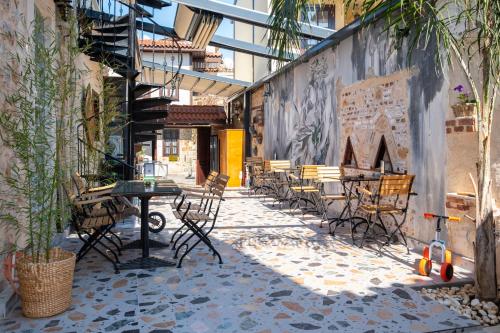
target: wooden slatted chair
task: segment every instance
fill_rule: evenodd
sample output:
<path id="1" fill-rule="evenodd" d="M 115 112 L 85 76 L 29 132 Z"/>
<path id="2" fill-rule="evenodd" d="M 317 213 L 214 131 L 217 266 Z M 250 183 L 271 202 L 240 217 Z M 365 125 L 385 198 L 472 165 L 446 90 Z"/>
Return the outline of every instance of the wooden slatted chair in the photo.
<path id="1" fill-rule="evenodd" d="M 412 191 L 412 187 L 415 175 L 383 175 L 380 179 L 376 193 L 360 186 L 356 187 L 359 191 L 369 198 L 369 202 L 361 203 L 359 209 L 368 215 L 367 221 L 363 221 L 356 223 L 353 227 L 354 232 L 362 225 L 366 225 L 360 245 L 362 248 L 369 232 L 374 233 L 374 226 L 378 227 L 384 232 L 381 236 L 388 239 L 379 246 L 379 252 L 383 246 L 389 245 L 396 234 L 400 235 L 401 241 L 406 248 L 409 254 L 409 250 L 406 238 L 401 228 L 406 221 L 408 208 L 411 195 L 416 195 Z M 388 231 L 383 221 L 382 216 L 389 216 L 393 219 L 395 227 L 392 233 Z M 395 214 L 401 216 L 401 222 L 396 219 Z"/>
<path id="2" fill-rule="evenodd" d="M 321 228 L 324 221 L 328 221 L 329 225 L 329 232 L 333 235 L 338 224 L 340 224 L 345 221 L 344 216 L 346 210 L 345 206 L 338 217 L 328 217 L 328 210 L 330 205 L 337 201 L 345 201 L 346 198 L 344 193 L 337 191 L 333 193 L 326 191 L 325 186 L 330 185 L 330 187 L 340 185 L 340 178 L 342 175 L 342 171 L 340 167 L 322 166 L 317 167 L 317 182 L 319 186 L 320 195 L 319 198 L 319 206 L 322 217 L 320 224 Z M 331 229 L 332 224 L 335 226 L 334 230 Z"/>
<path id="3" fill-rule="evenodd" d="M 222 201 L 224 201 L 223 196 L 229 177 L 225 175 L 219 175 L 215 180 L 210 193 L 204 195 L 194 194 L 190 194 L 190 197 L 204 197 L 209 203 L 205 211 L 193 211 L 190 209 L 191 205 L 189 202 L 186 210 L 175 211 L 174 216 L 180 220 L 183 224 L 187 229 L 176 241 L 177 243 L 180 239 L 184 238 L 182 242 L 176 250 L 174 259 L 178 258 L 180 250 L 185 247 L 185 251 L 179 259 L 177 267 L 181 267 L 183 259 L 200 243 L 202 242 L 212 251 L 213 255 L 218 257 L 220 265 L 222 263 L 222 259 L 220 255 L 213 245 L 208 236 L 213 229 L 216 222 Z M 198 239 L 191 246 L 189 243 L 194 236 Z M 189 200 L 186 195 L 183 200 Z"/>
<path id="4" fill-rule="evenodd" d="M 106 196 L 110 194 L 116 185 L 116 183 L 111 184 L 99 187 L 88 187 L 85 181 L 77 171 L 71 177 L 76 188 L 78 196 L 83 199 L 88 199 L 95 198 L 101 196 Z M 122 221 L 127 218 L 133 216 L 140 217 L 140 213 L 139 208 L 135 206 L 125 197 L 113 197 L 113 203 L 115 208 L 117 221 Z"/>
<path id="5" fill-rule="evenodd" d="M 192 212 L 205 212 L 208 208 L 210 202 L 209 198 L 212 192 L 212 188 L 214 187 L 215 181 L 220 174 L 213 170 L 209 173 L 202 190 L 198 189 L 198 191 L 183 191 L 180 195 L 176 197 L 174 201 L 171 205 L 174 215 L 178 220 L 183 215 L 185 211 L 189 210 Z M 184 234 L 188 231 L 186 225 L 181 225 L 171 236 L 170 244 L 174 244 L 172 250 L 176 249 L 177 244 Z M 190 200 L 186 200 L 189 196 Z"/>
<path id="6" fill-rule="evenodd" d="M 256 193 L 256 190 L 259 188 L 257 178 L 263 171 L 263 167 L 264 163 L 263 159 L 260 157 L 247 157 L 245 161 L 246 176 L 249 181 L 249 187 L 248 196 L 251 192 Z"/>
<path id="7" fill-rule="evenodd" d="M 272 188 L 271 183 L 275 179 L 275 175 L 271 173 L 271 167 L 270 160 L 264 160 L 262 165 L 255 165 L 254 168 L 253 188 L 252 188 L 255 195 L 259 194 L 262 195 L 268 195 L 272 192 Z"/>
<path id="8" fill-rule="evenodd" d="M 273 197 L 275 201 L 279 203 L 281 208 L 282 203 L 288 201 L 289 191 L 288 187 L 289 183 L 287 179 L 287 174 L 291 171 L 292 167 L 290 160 L 270 160 L 269 163 L 268 181 L 268 185 L 270 189 L 270 193 Z"/>
<path id="9" fill-rule="evenodd" d="M 80 261 L 89 251 L 93 249 L 106 259 L 112 263 L 116 273 L 119 273 L 117 264 L 121 263 L 120 262 L 117 255 L 121 254 L 119 245 L 113 241 L 111 230 L 115 225 L 117 216 L 115 212 L 115 207 L 113 203 L 113 198 L 108 196 L 101 196 L 85 199 L 78 196 L 72 189 L 71 184 L 64 184 L 63 188 L 68 198 L 71 205 L 71 224 L 74 230 L 83 244 L 76 256 L 76 262 Z M 109 242 L 116 247 L 118 254 L 105 242 L 105 240 Z M 107 255 L 108 252 L 112 254 L 112 257 Z"/>
<path id="10" fill-rule="evenodd" d="M 317 212 L 318 210 L 317 201 L 313 196 L 318 196 L 320 192 L 318 188 L 315 183 L 318 178 L 318 169 L 319 165 L 302 165 L 300 169 L 300 173 L 297 177 L 293 174 L 288 175 L 296 185 L 289 186 L 291 196 L 290 201 L 290 211 L 291 213 L 294 209 L 298 209 L 302 211 L 306 208 L 308 204 L 312 204 Z M 301 206 L 301 202 L 305 202 L 305 206 Z"/>
<path id="11" fill-rule="evenodd" d="M 180 195 L 178 195 L 170 205 L 172 209 L 176 210 L 183 209 L 187 208 L 187 203 L 184 202 L 180 205 L 180 201 L 184 195 L 192 193 L 201 193 L 202 195 L 210 192 L 215 180 L 219 174 L 216 170 L 212 170 L 207 177 L 204 184 L 201 188 L 199 187 L 183 187 Z M 205 200 L 201 199 L 199 203 L 192 203 L 191 209 L 195 210 L 199 210 L 205 206 L 206 204 Z"/>

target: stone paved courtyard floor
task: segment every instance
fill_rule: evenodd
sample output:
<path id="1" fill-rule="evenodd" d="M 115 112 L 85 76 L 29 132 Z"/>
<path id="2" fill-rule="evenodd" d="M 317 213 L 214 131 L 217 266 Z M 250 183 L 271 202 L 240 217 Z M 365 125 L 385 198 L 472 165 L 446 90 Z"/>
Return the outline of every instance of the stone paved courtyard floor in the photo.
<path id="1" fill-rule="evenodd" d="M 223 256 L 224 264 L 220 266 L 204 247 L 200 247 L 184 262 L 182 268 L 161 268 L 153 270 L 124 271 L 115 275 L 111 266 L 93 252 L 78 264 L 75 274 L 72 307 L 65 313 L 51 318 L 34 320 L 23 318 L 18 307 L 6 320 L 0 321 L 0 332 L 263 332 L 425 332 L 474 327 L 477 323 L 459 315 L 440 304 L 423 297 L 411 287 L 429 285 L 439 282 L 437 274 L 422 278 L 415 271 L 416 263 L 420 256 L 416 253 L 406 254 L 406 250 L 396 246 L 380 257 L 373 248 L 360 249 L 352 245 L 349 238 L 340 235 L 335 239 L 328 235 L 326 227 L 320 230 L 318 218 L 288 215 L 287 209 L 281 212 L 262 200 L 243 196 L 238 191 L 228 191 L 223 205 L 218 226 L 211 234 L 212 240 Z M 166 230 L 156 238 L 167 239 L 177 225 L 167 207 L 166 201 L 156 200 L 150 209 L 165 212 L 169 221 Z M 136 222 L 130 221 L 121 225 L 119 231 L 125 241 L 138 238 L 139 230 Z M 152 254 L 159 257 L 172 258 L 172 251 L 168 249 L 153 249 Z M 471 274 L 456 267 L 455 282 L 469 279 Z M 70 238 L 63 245 L 69 249 L 75 249 L 80 245 L 78 239 Z M 122 260 L 139 256 L 139 250 L 124 251 Z"/>

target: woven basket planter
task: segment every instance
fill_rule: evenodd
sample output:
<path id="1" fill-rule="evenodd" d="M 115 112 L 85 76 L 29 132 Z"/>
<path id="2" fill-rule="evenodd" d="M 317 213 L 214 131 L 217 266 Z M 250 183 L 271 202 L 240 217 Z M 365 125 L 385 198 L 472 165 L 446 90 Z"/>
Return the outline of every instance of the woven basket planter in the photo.
<path id="1" fill-rule="evenodd" d="M 457 118 L 466 117 L 473 117 L 475 114 L 475 110 L 476 104 L 474 103 L 466 103 L 464 104 L 456 104 L 451 106 L 455 117 Z"/>
<path id="2" fill-rule="evenodd" d="M 25 254 L 20 257 L 17 262 L 16 267 L 19 283 L 19 293 L 21 298 L 23 314 L 27 317 L 34 318 L 49 317 L 64 312 L 71 305 L 72 293 L 73 277 L 75 266 L 75 254 L 58 248 L 52 248 L 50 256 L 50 262 L 33 263 L 30 256 Z"/>

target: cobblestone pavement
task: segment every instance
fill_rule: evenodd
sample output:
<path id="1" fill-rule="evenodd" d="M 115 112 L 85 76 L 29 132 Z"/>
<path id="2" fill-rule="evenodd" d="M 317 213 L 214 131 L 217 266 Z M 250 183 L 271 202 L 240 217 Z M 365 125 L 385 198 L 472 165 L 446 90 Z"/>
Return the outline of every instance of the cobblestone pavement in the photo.
<path id="1" fill-rule="evenodd" d="M 205 247 L 199 246 L 183 263 L 182 268 L 124 271 L 115 275 L 110 264 L 92 252 L 78 264 L 75 274 L 72 306 L 67 312 L 51 318 L 34 320 L 23 318 L 18 307 L 6 320 L 0 321 L 0 332 L 278 332 L 301 332 L 305 331 L 326 332 L 426 332 L 476 326 L 476 322 L 463 317 L 437 302 L 424 298 L 411 287 L 429 285 L 439 282 L 438 273 L 428 277 L 420 277 L 415 270 L 420 255 L 416 253 L 407 254 L 403 247 L 393 247 L 380 256 L 371 247 L 360 249 L 352 245 L 348 236 L 342 236 L 342 230 L 335 239 L 327 234 L 326 228 L 320 229 L 318 219 L 311 216 L 294 216 L 273 208 L 269 202 L 243 196 L 238 191 L 228 191 L 223 205 L 217 227 L 211 234 L 212 242 L 221 253 L 225 264 L 219 265 Z M 167 240 L 178 224 L 168 209 L 166 200 L 152 202 L 152 210 L 162 211 L 168 218 L 167 228 L 156 239 Z M 130 221 L 121 225 L 118 230 L 125 242 L 139 237 L 138 222 Z M 152 255 L 171 259 L 173 254 L 169 249 L 153 249 Z M 457 268 L 454 281 L 470 279 L 470 272 Z M 73 250 L 80 246 L 78 238 L 68 238 L 63 245 Z M 139 250 L 124 251 L 122 260 L 139 256 Z"/>

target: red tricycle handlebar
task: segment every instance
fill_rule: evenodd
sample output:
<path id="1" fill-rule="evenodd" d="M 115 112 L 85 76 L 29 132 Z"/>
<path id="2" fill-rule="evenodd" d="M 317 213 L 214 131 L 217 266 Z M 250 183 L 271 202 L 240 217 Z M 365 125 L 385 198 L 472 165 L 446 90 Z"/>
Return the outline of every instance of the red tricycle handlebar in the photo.
<path id="1" fill-rule="evenodd" d="M 459 222 L 460 220 L 460 218 L 455 216 L 444 216 L 438 215 L 431 213 L 427 213 L 429 212 L 425 213 L 424 214 L 424 218 L 427 219 L 431 219 L 436 218 L 443 219 L 454 222 Z"/>

